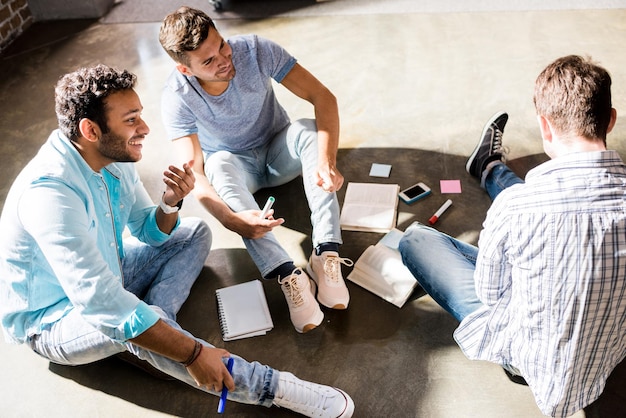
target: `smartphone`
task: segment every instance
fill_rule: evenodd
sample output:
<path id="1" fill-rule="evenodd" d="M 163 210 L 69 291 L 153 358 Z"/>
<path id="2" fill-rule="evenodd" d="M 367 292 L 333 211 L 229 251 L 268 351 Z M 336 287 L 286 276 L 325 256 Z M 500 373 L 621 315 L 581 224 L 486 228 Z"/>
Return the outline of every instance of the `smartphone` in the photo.
<path id="1" fill-rule="evenodd" d="M 399 197 L 407 204 L 413 203 L 418 200 L 427 196 L 431 193 L 431 189 L 428 186 L 421 182 L 413 185 L 403 190 L 399 193 Z"/>

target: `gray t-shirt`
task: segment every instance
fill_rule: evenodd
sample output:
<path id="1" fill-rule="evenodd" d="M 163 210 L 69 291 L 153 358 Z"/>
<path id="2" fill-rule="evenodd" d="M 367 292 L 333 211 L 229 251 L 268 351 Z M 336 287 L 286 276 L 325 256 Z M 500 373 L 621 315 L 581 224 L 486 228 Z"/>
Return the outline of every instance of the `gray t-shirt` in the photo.
<path id="1" fill-rule="evenodd" d="M 175 69 L 169 76 L 162 94 L 162 115 L 168 137 L 171 140 L 197 133 L 203 151 L 209 153 L 221 150 L 235 151 L 252 149 L 266 143 L 279 131 L 289 124 L 289 118 L 286 111 L 278 102 L 272 87 L 271 78 L 280 83 L 296 63 L 296 59 L 280 46 L 269 40 L 252 35 L 234 36 L 227 40 L 232 49 L 232 58 L 236 73 L 225 92 L 218 96 L 211 96 L 203 90 L 195 77 L 187 77 Z"/>

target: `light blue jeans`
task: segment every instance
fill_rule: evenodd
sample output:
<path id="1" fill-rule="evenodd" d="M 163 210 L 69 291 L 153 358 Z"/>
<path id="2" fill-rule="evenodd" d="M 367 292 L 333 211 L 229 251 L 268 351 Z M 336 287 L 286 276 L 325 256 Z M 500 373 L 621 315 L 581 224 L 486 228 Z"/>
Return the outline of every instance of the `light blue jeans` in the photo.
<path id="1" fill-rule="evenodd" d="M 179 227 L 168 241 L 160 247 L 151 247 L 133 238 L 124 240 L 125 256 L 123 262 L 124 284 L 126 288 L 150 305 L 170 326 L 193 338 L 191 334 L 181 328 L 174 318 L 186 299 L 203 266 L 210 249 L 212 238 L 210 229 L 204 221 L 193 218 L 182 218 Z M 57 364 L 76 365 L 94 362 L 124 351 L 129 351 L 163 372 L 198 389 L 198 386 L 182 364 L 142 348 L 129 342 L 114 341 L 87 323 L 76 310 L 72 310 L 64 317 L 47 327 L 39 334 L 29 338 L 29 344 L 36 353 Z M 233 376 L 237 389 L 227 395 L 230 400 L 244 403 L 271 406 L 280 373 L 268 367 L 255 362 L 251 363 L 233 354 Z M 196 339 L 208 347 L 213 347 L 208 342 Z M 219 393 L 200 388 L 205 391 L 219 396 Z"/>
<path id="2" fill-rule="evenodd" d="M 482 305 L 476 294 L 474 278 L 474 274 L 478 250 L 476 246 L 465 243 L 432 228 L 415 222 L 406 231 L 398 246 L 404 263 L 415 277 L 423 289 L 442 307 L 460 321 Z M 492 200 L 505 188 L 523 181 L 504 164 L 497 164 L 490 171 L 486 178 L 484 187 Z"/>
<path id="3" fill-rule="evenodd" d="M 342 243 L 339 221 L 339 205 L 336 193 L 327 193 L 315 183 L 318 158 L 317 131 L 315 121 L 310 119 L 301 119 L 289 125 L 281 131 L 266 145 L 254 149 L 235 152 L 219 151 L 206 156 L 205 173 L 218 194 L 233 211 L 238 212 L 260 208 L 253 196 L 255 192 L 263 188 L 273 187 L 284 184 L 302 175 L 305 193 L 311 213 L 311 221 L 313 228 L 312 240 L 314 248 L 321 243 Z M 269 233 L 258 239 L 244 239 L 245 246 L 263 277 L 281 265 L 293 260 L 278 242 L 273 233 Z M 291 203 L 278 201 L 274 204 L 275 208 Z"/>

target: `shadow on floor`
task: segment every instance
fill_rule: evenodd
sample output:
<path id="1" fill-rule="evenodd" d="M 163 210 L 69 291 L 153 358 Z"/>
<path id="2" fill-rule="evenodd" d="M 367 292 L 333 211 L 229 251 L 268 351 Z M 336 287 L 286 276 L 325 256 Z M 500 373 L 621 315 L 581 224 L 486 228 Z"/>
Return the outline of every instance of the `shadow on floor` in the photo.
<path id="1" fill-rule="evenodd" d="M 209 342 L 246 358 L 293 372 L 302 378 L 340 387 L 349 392 L 360 410 L 374 416 L 402 416 L 401 411 L 411 410 L 421 391 L 407 392 L 405 386 L 422 385 L 429 379 L 422 371 L 427 368 L 428 358 L 423 352 L 455 346 L 450 336 L 455 326 L 454 320 L 438 310 L 428 311 L 409 305 L 399 309 L 350 283 L 351 303 L 348 311 L 333 311 L 324 309 L 325 319 L 321 326 L 307 334 L 297 334 L 291 324 L 286 303 L 277 282 L 263 282 L 275 328 L 265 336 L 223 343 L 218 325 L 215 289 L 236 282 L 243 282 L 255 277 L 255 268 L 243 250 L 217 250 L 210 258 L 240 259 L 239 272 L 249 271 L 249 275 L 241 274 L 237 280 L 221 277 L 208 267 L 203 270 L 178 318 L 183 327 Z M 111 358 L 88 365 L 72 367 L 49 364 L 52 372 L 92 389 L 100 391 L 146 408 L 177 416 L 192 417 L 210 416 L 217 408 L 217 398 L 192 389 L 179 382 L 159 380 L 116 359 Z M 229 414 L 239 416 L 293 416 L 292 413 L 275 408 L 267 409 L 230 402 L 227 408 Z M 382 395 L 372 398 L 371 391 L 375 384 Z M 421 342 L 414 335 L 429 335 L 428 340 Z"/>
<path id="2" fill-rule="evenodd" d="M 350 393 L 357 406 L 357 416 L 405 417 L 428 392 L 431 379 L 427 372 L 429 364 L 443 350 L 456 349 L 452 334 L 457 325 L 455 320 L 426 298 L 420 298 L 424 292 L 418 287 L 410 300 L 401 310 L 350 282 L 351 302 L 347 311 L 324 310 L 325 318 L 320 327 L 304 335 L 295 332 L 289 319 L 288 309 L 279 285 L 271 280 L 263 282 L 275 328 L 265 336 L 229 342 L 222 341 L 218 324 L 215 292 L 218 288 L 259 278 L 259 272 L 244 248 L 222 248 L 213 250 L 178 318 L 180 324 L 195 335 L 250 360 L 256 360 L 282 370 L 291 371 L 302 378 L 340 387 Z M 416 219 L 424 223 L 447 197 L 454 199 L 454 205 L 437 226 L 451 235 L 477 236 L 466 232 L 479 229 L 490 201 L 464 168 L 465 158 L 427 151 L 401 148 L 340 149 L 337 164 L 348 181 L 396 183 L 405 188 L 420 179 L 433 188 L 433 195 L 414 205 L 399 204 L 399 228 L 403 229 Z M 143 407 L 178 416 L 193 417 L 205 416 L 217 408 L 217 398 L 189 388 L 182 383 L 158 380 L 116 359 L 107 359 L 90 365 L 73 367 L 50 364 L 50 371 L 86 386 L 126 400 Z M 285 226 L 308 236 L 311 232 L 308 209 L 302 188 L 303 181 L 299 178 L 285 185 L 256 193 L 257 202 L 263 203 L 270 193 L 276 197 L 278 215 L 287 219 Z M 356 260 L 365 248 L 379 240 L 383 234 L 345 231 L 341 255 Z M 289 412 L 229 403 L 227 412 L 241 416 L 291 416 Z M 439 179 L 461 179 L 463 193 L 455 196 L 441 196 L 438 185 Z M 390 178 L 375 178 L 368 176 L 372 162 L 393 164 Z M 299 244 L 306 255 L 311 252 L 311 243 L 307 240 Z M 524 171 L 525 161 L 515 161 L 517 168 Z M 145 183 L 149 188 L 153 181 L 142 174 Z M 345 187 L 337 194 L 342 203 Z M 219 231 L 214 231 L 214 242 L 219 239 Z M 344 278 L 350 270 L 344 267 Z M 160 180 L 154 178 L 155 188 Z"/>
<path id="3" fill-rule="evenodd" d="M 614 370 L 608 378 L 605 389 L 599 399 L 585 409 L 586 418 L 607 418 L 626 417 L 626 390 L 624 387 L 626 380 L 626 361 L 622 361 Z"/>

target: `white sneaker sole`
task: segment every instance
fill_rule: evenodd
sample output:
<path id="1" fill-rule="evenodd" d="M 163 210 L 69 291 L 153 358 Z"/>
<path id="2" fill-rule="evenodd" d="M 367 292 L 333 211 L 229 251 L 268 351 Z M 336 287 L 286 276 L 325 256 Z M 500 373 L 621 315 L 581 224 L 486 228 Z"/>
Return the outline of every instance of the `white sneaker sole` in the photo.
<path id="1" fill-rule="evenodd" d="M 335 389 L 341 393 L 345 398 L 347 403 L 346 406 L 344 410 L 337 418 L 349 418 L 353 415 L 355 407 L 354 403 L 350 396 L 346 395 L 348 394 L 342 390 L 338 388 L 333 388 Z"/>

